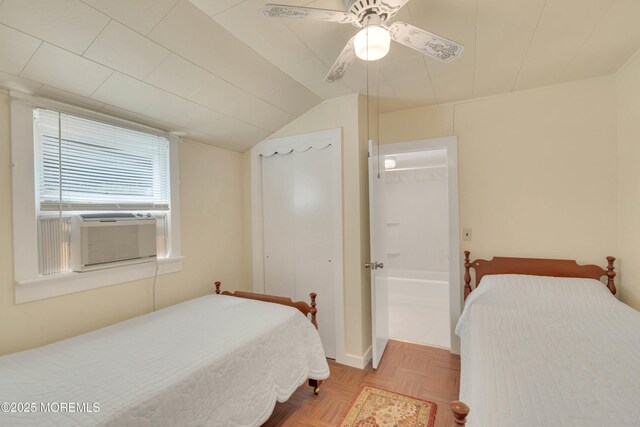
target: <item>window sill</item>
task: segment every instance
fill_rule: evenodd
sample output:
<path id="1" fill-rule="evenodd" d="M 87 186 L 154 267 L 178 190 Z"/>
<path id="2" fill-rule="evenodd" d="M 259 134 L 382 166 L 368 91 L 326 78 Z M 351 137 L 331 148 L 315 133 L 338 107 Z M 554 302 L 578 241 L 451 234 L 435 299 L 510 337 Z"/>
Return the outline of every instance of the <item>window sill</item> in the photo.
<path id="1" fill-rule="evenodd" d="M 138 264 L 85 272 L 73 272 L 18 282 L 15 289 L 15 303 L 19 304 L 92 289 L 127 282 L 154 277 L 156 267 L 154 261 Z M 181 271 L 184 257 L 177 256 L 158 260 L 158 275 L 172 273 Z"/>

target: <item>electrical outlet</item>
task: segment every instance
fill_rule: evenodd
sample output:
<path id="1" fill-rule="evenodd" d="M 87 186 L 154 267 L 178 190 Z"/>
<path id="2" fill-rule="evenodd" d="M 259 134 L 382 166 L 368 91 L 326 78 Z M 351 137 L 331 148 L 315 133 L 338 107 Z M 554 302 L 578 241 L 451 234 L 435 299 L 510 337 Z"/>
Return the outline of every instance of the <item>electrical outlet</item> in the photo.
<path id="1" fill-rule="evenodd" d="M 463 228 L 463 241 L 471 241 L 472 239 L 472 229 L 470 228 Z"/>

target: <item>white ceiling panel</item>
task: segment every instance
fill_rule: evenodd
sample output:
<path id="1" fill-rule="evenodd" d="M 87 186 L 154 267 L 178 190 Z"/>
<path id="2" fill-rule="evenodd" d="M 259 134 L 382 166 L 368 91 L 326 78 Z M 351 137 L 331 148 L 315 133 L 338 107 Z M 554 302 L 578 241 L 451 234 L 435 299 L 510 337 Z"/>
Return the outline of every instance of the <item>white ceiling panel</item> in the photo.
<path id="1" fill-rule="evenodd" d="M 296 85 L 285 82 L 278 86 L 271 86 L 267 79 L 264 86 L 269 86 L 270 92 L 265 95 L 263 99 L 289 113 L 297 117 L 321 102 L 321 99 L 307 88 L 296 81 Z"/>
<path id="2" fill-rule="evenodd" d="M 566 70 L 567 80 L 577 80 L 612 73 L 621 67 L 640 47 L 640 27 L 639 23 L 640 11 L 640 0 L 616 0 L 612 6 L 587 40 L 581 47 Z"/>
<path id="3" fill-rule="evenodd" d="M 215 136 L 222 133 L 227 134 L 235 129 L 243 135 L 253 133 L 263 133 L 267 131 L 214 111 L 143 82 L 117 72 L 115 72 L 95 93 L 92 98 L 118 108 L 178 126 L 180 128 L 189 129 L 197 132 Z"/>
<path id="4" fill-rule="evenodd" d="M 237 87 L 213 75 L 209 75 L 207 79 L 202 81 L 200 86 L 195 92 L 190 95 L 189 99 L 208 108 L 220 111 L 224 110 L 228 105 L 243 96 L 245 92 Z"/>
<path id="5" fill-rule="evenodd" d="M 84 96 L 90 96 L 105 80 L 111 74 L 112 70 L 99 64 L 47 43 L 42 43 L 22 72 L 20 76 L 33 80 L 64 90 Z"/>
<path id="6" fill-rule="evenodd" d="M 295 117 L 268 103 L 252 95 L 244 94 L 228 106 L 223 112 L 238 119 L 246 121 L 255 126 L 274 132 L 282 127 L 292 121 Z"/>
<path id="7" fill-rule="evenodd" d="M 150 74 L 146 77 L 145 81 L 153 85 L 172 93 L 183 97 L 188 98 L 201 87 L 206 80 L 212 76 L 209 72 L 175 54 L 172 54 Z"/>
<path id="8" fill-rule="evenodd" d="M 191 102 L 148 84 L 115 71 L 94 94 L 91 98 L 110 105 L 170 123 L 181 124 L 178 122 L 185 122 L 192 119 L 185 117 L 184 113 L 192 108 Z"/>
<path id="9" fill-rule="evenodd" d="M 90 5 L 125 25 L 142 34 L 148 34 L 160 21 L 179 0 L 83 0 L 85 3 Z"/>
<path id="10" fill-rule="evenodd" d="M 436 96 L 440 102 L 452 101 L 471 98 L 473 94 L 473 78 L 475 62 L 476 4 L 476 0 L 433 0 L 429 1 L 413 1 L 408 4 L 414 25 L 441 36 L 455 41 L 464 45 L 464 52 L 460 58 L 450 63 L 446 63 L 427 57 L 427 64 Z"/>
<path id="11" fill-rule="evenodd" d="M 5 0 L 0 6 L 0 22 L 78 54 L 82 54 L 111 19 L 102 13 L 78 0 Z"/>
<path id="12" fill-rule="evenodd" d="M 97 111 L 102 109 L 105 105 L 104 103 L 90 99 L 90 98 L 82 96 L 46 85 L 42 85 L 38 90 L 36 94 L 37 96 L 55 100 L 84 108 Z"/>
<path id="13" fill-rule="evenodd" d="M 342 51 L 349 40 L 357 34 L 358 30 L 354 25 L 289 19 L 283 21 L 309 49 L 327 65 L 330 67 L 334 64 L 338 56 Z M 267 21 L 279 21 L 272 18 Z"/>
<path id="14" fill-rule="evenodd" d="M 282 71 L 266 61 L 258 61 L 254 66 L 248 75 L 238 82 L 238 85 L 248 92 L 274 105 L 291 114 L 297 116 L 306 111 L 312 106 L 317 104 L 322 100 L 305 87 Z M 281 94 L 275 94 L 276 91 L 285 92 Z"/>
<path id="15" fill-rule="evenodd" d="M 377 93 L 385 96 L 396 95 L 392 88 L 386 80 L 385 76 L 382 72 L 382 62 L 369 62 L 357 60 L 351 67 L 343 79 L 344 83 L 350 88 L 352 92 L 363 94 L 370 93 L 373 98 Z"/>
<path id="16" fill-rule="evenodd" d="M 333 83 L 326 83 L 324 80 L 330 68 L 320 59 L 314 56 L 309 60 L 303 63 L 299 63 L 295 66 L 283 68 L 283 71 L 293 78 L 298 81 L 322 99 L 330 99 L 335 97 L 353 93 L 353 91 L 345 82 L 341 81 Z"/>
<path id="17" fill-rule="evenodd" d="M 264 17 L 261 11 L 267 0 L 61 0 L 0 0 L 0 87 L 19 90 L 102 111 L 161 128 L 180 130 L 201 141 L 242 151 L 326 99 L 356 93 L 367 93 L 366 62 L 357 60 L 342 80 L 334 84 L 324 83 L 325 76 L 345 44 L 359 30 L 351 25 Z M 389 111 L 491 95 L 613 73 L 640 48 L 640 0 L 410 0 L 390 22 L 403 21 L 466 45 L 462 57 L 450 63 L 442 63 L 395 42 L 386 58 L 369 65 L 369 92 L 378 95 L 380 111 Z M 273 2 L 311 7 L 344 10 L 343 0 L 280 0 Z"/>
<path id="18" fill-rule="evenodd" d="M 211 134 L 215 145 L 236 150 L 244 151 L 249 149 L 257 143 L 267 138 L 272 132 L 241 123 L 237 126 L 228 126 L 220 127 L 217 133 Z"/>
<path id="19" fill-rule="evenodd" d="M 173 9 L 149 35 L 152 39 L 185 58 L 229 82 L 234 83 L 239 81 L 249 73 L 254 62 L 263 59 L 242 42 L 232 35 L 188 1 L 182 1 Z"/>
<path id="20" fill-rule="evenodd" d="M 384 79 L 391 87 L 395 95 L 403 100 L 409 105 L 415 106 L 432 104 L 436 102 L 435 93 L 430 80 L 421 54 L 417 53 L 415 55 L 406 59 L 389 63 L 380 63 L 380 72 Z M 415 70 L 422 70 L 422 72 L 415 72 Z"/>
<path id="21" fill-rule="evenodd" d="M 159 66 L 170 54 L 168 50 L 138 33 L 115 21 L 111 21 L 86 51 L 83 56 L 114 69 L 137 78 L 144 78 Z"/>
<path id="22" fill-rule="evenodd" d="M 40 40 L 21 32 L 0 24 L 0 71 L 19 75 L 22 70 L 36 50 L 41 42 Z"/>
<path id="23" fill-rule="evenodd" d="M 262 0 L 248 0 L 235 7 L 213 17 L 215 21 L 227 30 L 233 33 L 237 38 L 257 52 L 270 62 L 280 68 L 289 67 L 294 67 L 313 58 L 313 54 L 308 48 L 282 20 L 275 18 L 268 18 L 262 14 L 261 9 L 266 2 Z M 288 4 L 300 4 L 294 1 Z"/>
<path id="24" fill-rule="evenodd" d="M 558 83 L 565 80 L 565 73 L 558 70 L 565 70 L 575 55 L 594 31 L 614 2 L 614 0 L 548 0 L 534 36 L 519 74 L 515 89 L 525 89 Z M 571 27 L 571 31 L 567 31 L 568 23 Z"/>
<path id="25" fill-rule="evenodd" d="M 500 0 L 478 0 L 478 7 L 475 69 L 474 78 L 474 96 L 478 97 L 499 93 L 504 93 L 512 90 L 530 44 L 533 38 L 544 7 L 548 0 L 512 0 L 507 2 Z"/>
<path id="26" fill-rule="evenodd" d="M 221 13 L 237 5 L 246 1 L 247 0 L 191 0 L 191 2 L 209 16 L 213 16 Z"/>

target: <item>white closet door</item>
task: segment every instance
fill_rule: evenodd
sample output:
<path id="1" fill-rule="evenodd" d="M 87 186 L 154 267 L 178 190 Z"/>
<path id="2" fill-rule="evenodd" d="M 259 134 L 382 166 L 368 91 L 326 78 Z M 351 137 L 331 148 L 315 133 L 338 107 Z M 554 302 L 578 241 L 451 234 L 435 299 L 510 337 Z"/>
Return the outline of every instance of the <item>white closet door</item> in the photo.
<path id="1" fill-rule="evenodd" d="M 268 157 L 262 157 L 262 184 L 264 239 L 264 279 L 265 293 L 280 296 L 295 297 L 295 267 L 294 256 L 295 252 L 294 207 L 294 164 L 292 155 L 285 155 L 275 154 Z"/>
<path id="2" fill-rule="evenodd" d="M 334 272 L 332 256 L 335 227 L 334 223 L 333 188 L 332 174 L 336 174 L 331 167 L 334 147 L 330 146 L 320 150 L 312 149 L 302 152 L 294 152 L 292 156 L 294 161 L 293 185 L 294 213 L 295 300 L 308 300 L 310 291 L 317 293 L 319 331 L 327 357 L 335 358 L 335 325 Z"/>

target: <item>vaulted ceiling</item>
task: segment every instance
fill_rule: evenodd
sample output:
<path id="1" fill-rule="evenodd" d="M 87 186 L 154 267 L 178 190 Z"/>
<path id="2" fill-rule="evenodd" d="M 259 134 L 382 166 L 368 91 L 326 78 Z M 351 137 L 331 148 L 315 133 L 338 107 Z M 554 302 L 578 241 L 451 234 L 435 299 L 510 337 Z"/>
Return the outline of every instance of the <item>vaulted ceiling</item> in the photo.
<path id="1" fill-rule="evenodd" d="M 358 60 L 342 81 L 331 85 L 322 80 L 344 45 L 358 30 L 350 25 L 267 18 L 259 12 L 266 0 L 43 0 L 0 0 L 0 86 L 68 102 L 168 130 L 184 132 L 189 138 L 239 151 L 245 150 L 325 99 L 366 91 L 366 64 Z M 379 96 L 381 112 L 509 92 L 614 73 L 640 46 L 640 0 L 412 0 L 394 17 L 466 45 L 462 58 L 444 65 L 396 43 L 392 45 L 390 54 L 370 67 L 370 80 Z M 282 3 L 345 10 L 342 0 L 277 0 Z"/>

